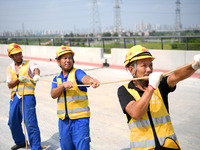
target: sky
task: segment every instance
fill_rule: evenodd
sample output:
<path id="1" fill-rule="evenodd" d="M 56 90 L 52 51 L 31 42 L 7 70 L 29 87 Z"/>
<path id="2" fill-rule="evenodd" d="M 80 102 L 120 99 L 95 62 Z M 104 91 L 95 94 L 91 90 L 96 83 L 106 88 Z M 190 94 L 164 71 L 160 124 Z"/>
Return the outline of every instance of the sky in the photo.
<path id="1" fill-rule="evenodd" d="M 0 32 L 7 31 L 22 31 L 23 25 L 25 30 L 39 31 L 42 30 L 63 30 L 68 32 L 79 31 L 89 31 L 91 27 L 92 3 L 91 5 L 92 0 L 0 0 Z M 171 26 L 175 25 L 175 20 L 176 0 L 119 0 L 121 20 L 122 27 L 124 28 L 133 30 L 135 24 L 141 23 L 160 24 L 165 24 Z M 184 27 L 195 24 L 200 24 L 200 0 L 181 0 L 180 10 L 181 18 L 181 22 Z M 98 4 L 99 20 L 101 25 L 101 29 L 109 28 L 114 25 L 114 10 L 115 0 L 97 0 Z"/>

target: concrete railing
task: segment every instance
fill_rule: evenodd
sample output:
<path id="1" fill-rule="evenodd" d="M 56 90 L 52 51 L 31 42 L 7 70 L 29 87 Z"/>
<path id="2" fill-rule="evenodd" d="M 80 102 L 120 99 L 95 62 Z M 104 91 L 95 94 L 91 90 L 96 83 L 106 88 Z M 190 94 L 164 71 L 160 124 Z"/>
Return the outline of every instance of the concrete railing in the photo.
<path id="1" fill-rule="evenodd" d="M 124 62 L 125 56 L 127 52 L 130 49 L 112 48 L 111 50 L 111 54 L 107 55 L 104 55 L 103 50 L 102 48 L 80 47 L 71 47 L 74 52 L 75 52 L 75 56 L 74 58 L 76 62 L 91 63 L 100 65 L 104 63 L 106 58 L 109 65 L 118 66 L 124 67 Z M 174 50 L 155 50 L 151 49 L 150 51 L 154 57 L 156 57 L 157 58 L 153 61 L 154 69 L 167 70 L 171 70 L 188 63 L 192 62 L 194 54 L 200 54 L 200 51 L 196 51 Z M 20 45 L 23 50 L 23 56 L 28 57 L 36 58 L 49 59 L 54 59 L 56 55 L 56 52 L 59 47 L 60 46 L 42 46 Z M 0 44 L 0 54 L 5 55 L 7 55 L 7 50 L 6 52 L 8 45 L 6 44 Z M 197 73 L 200 73 L 200 70 L 198 70 Z"/>
<path id="2" fill-rule="evenodd" d="M 81 47 L 70 47 L 75 53 L 75 54 L 74 58 L 76 62 L 81 62 L 98 64 L 102 64 L 104 60 L 103 59 L 103 49 L 101 48 L 97 48 L 85 47 L 87 48 Z M 56 55 L 56 52 L 59 47 L 60 46 L 44 46 L 26 45 L 20 45 L 23 50 L 23 56 L 26 57 L 38 58 L 47 59 L 55 59 Z M 0 54 L 7 55 L 7 50 L 6 52 L 8 45 L 6 44 L 0 44 Z"/>
<path id="3" fill-rule="evenodd" d="M 191 63 L 193 60 L 193 56 L 197 54 L 200 54 L 200 51 L 195 51 L 177 50 L 156 50 L 150 49 L 152 50 L 149 50 L 154 57 L 156 57 L 156 58 L 153 62 L 153 67 L 154 69 L 167 70 L 171 70 L 181 66 L 185 64 Z M 107 60 L 110 65 L 124 66 L 125 55 L 129 49 L 122 49 L 114 48 L 112 49 L 111 50 L 111 58 Z M 200 69 L 196 72 L 200 73 Z"/>

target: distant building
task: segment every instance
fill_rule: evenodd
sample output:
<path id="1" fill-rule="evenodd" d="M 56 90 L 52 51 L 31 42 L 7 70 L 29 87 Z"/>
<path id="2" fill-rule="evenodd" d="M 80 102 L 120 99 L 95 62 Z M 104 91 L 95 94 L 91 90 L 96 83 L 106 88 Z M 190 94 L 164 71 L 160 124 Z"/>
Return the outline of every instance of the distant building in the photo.
<path id="1" fill-rule="evenodd" d="M 174 26 L 170 26 L 165 24 L 159 24 L 141 23 L 137 23 L 139 24 L 135 24 L 132 31 L 129 29 L 125 29 L 119 33 L 118 32 L 118 36 L 133 36 L 135 32 L 136 33 L 139 35 L 148 35 L 152 32 L 150 31 L 159 32 L 163 32 L 174 31 Z M 1 35 L 3 37 L 10 37 L 14 36 L 15 37 L 19 37 L 28 36 L 26 37 L 33 36 L 56 36 L 63 37 L 64 35 L 72 33 L 73 32 L 68 32 L 61 30 L 46 30 L 38 31 L 26 30 L 24 31 L 17 31 L 13 32 L 7 31 L 2 32 Z M 181 29 L 182 31 L 187 30 L 200 30 L 200 24 L 195 24 L 187 27 L 184 27 Z M 101 31 L 104 33 L 109 32 L 112 36 L 115 32 L 113 31 L 113 27 L 107 27 Z M 88 35 L 88 33 L 86 32 L 84 33 L 80 31 L 81 32 L 76 33 L 76 35 L 83 36 L 83 37 Z M 101 33 L 97 33 L 98 38 L 102 37 L 101 36 Z M 77 31 L 79 31 L 78 29 Z"/>

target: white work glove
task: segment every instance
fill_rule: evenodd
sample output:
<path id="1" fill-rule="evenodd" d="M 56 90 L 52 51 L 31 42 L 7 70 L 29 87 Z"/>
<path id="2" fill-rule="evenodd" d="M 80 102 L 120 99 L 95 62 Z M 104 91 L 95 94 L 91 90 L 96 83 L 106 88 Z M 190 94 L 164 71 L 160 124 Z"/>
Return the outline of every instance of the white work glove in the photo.
<path id="1" fill-rule="evenodd" d="M 28 82 L 29 81 L 26 76 L 21 76 L 17 79 L 21 82 Z"/>
<path id="2" fill-rule="evenodd" d="M 35 75 L 33 78 L 34 82 L 38 82 L 40 80 L 40 76 L 39 75 Z"/>
<path id="3" fill-rule="evenodd" d="M 194 64 L 193 62 L 192 67 L 195 71 L 196 70 L 200 68 L 200 54 L 196 54 L 198 55 L 194 55 L 194 60 L 193 58 L 194 62 Z"/>
<path id="4" fill-rule="evenodd" d="M 159 85 L 162 78 L 162 74 L 164 73 L 161 72 L 153 72 L 155 73 L 151 73 L 149 76 L 149 85 L 155 90 Z"/>

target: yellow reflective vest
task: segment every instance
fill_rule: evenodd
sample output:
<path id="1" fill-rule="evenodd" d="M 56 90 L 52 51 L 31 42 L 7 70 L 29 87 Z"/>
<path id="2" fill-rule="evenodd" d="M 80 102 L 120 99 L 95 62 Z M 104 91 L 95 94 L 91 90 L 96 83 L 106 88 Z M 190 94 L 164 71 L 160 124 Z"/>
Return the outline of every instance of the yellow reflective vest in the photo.
<path id="1" fill-rule="evenodd" d="M 10 71 L 12 76 L 12 80 L 14 80 L 18 79 L 19 76 L 26 76 L 27 78 L 31 78 L 28 73 L 29 69 L 29 65 L 28 67 L 29 61 L 27 60 L 25 60 L 25 64 L 22 64 L 22 66 L 19 70 L 18 74 L 16 74 L 14 70 L 13 70 L 11 66 L 10 67 Z M 35 85 L 37 84 L 33 83 L 35 82 L 30 80 L 29 82 L 25 82 L 24 92 L 24 95 L 34 95 Z M 24 84 L 24 83 L 20 82 L 19 84 L 12 88 L 11 93 L 11 99 L 13 99 L 13 98 L 17 91 L 19 95 L 22 96 L 22 92 Z"/>
<path id="2" fill-rule="evenodd" d="M 70 119 L 78 119 L 83 118 L 90 117 L 90 109 L 88 103 L 88 99 L 87 92 L 83 91 L 78 88 L 78 86 L 74 86 L 74 87 L 70 89 L 66 89 L 66 100 L 65 102 L 65 97 L 64 90 L 58 98 L 57 101 L 57 114 L 60 119 L 64 120 L 67 113 Z M 78 69 L 73 68 L 69 73 L 67 80 L 68 81 L 70 81 L 74 83 L 74 85 L 78 85 L 77 84 L 75 77 L 75 71 Z M 59 86 L 59 84 L 62 84 L 62 79 L 57 76 L 57 82 L 58 82 L 57 86 Z"/>
<path id="3" fill-rule="evenodd" d="M 150 111 L 154 125 L 157 136 L 161 145 L 163 145 L 164 141 L 166 137 L 170 137 L 178 143 L 171 121 L 169 114 L 166 108 L 159 90 L 158 87 L 154 92 L 150 101 Z M 129 123 L 129 128 L 131 132 L 130 139 L 130 144 L 131 150 L 151 150 L 155 148 L 155 144 L 153 132 L 151 126 L 147 112 L 146 114 L 144 114 L 140 120 L 134 120 L 132 117 Z M 140 98 L 140 96 L 138 92 L 134 89 L 132 89 L 128 88 L 128 84 L 123 85 L 127 90 L 135 99 L 137 102 Z"/>

